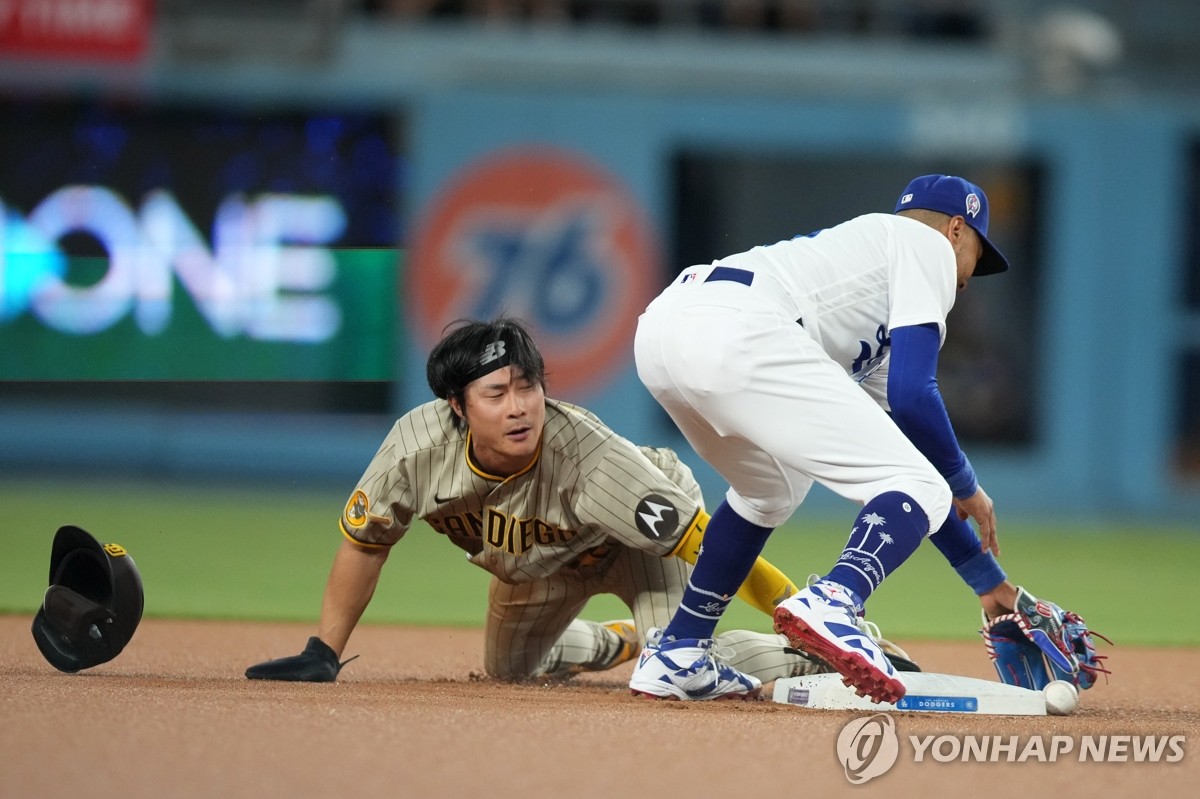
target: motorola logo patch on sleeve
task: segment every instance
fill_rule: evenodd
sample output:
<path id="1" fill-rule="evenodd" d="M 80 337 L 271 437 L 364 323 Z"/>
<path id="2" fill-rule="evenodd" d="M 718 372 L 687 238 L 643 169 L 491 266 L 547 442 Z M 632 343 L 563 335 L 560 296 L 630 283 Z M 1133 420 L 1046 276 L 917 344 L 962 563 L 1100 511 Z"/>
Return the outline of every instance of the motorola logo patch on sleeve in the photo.
<path id="1" fill-rule="evenodd" d="M 656 494 L 651 494 L 640 500 L 635 509 L 635 519 L 637 528 L 642 534 L 651 539 L 657 541 L 672 535 L 678 525 L 679 517 L 677 509 L 665 498 Z"/>

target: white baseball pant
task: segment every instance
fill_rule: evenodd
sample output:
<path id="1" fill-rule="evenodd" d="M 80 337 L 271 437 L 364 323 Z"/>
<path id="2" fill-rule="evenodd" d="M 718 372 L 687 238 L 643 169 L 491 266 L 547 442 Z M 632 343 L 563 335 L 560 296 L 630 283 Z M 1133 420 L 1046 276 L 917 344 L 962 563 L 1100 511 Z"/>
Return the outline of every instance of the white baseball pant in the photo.
<path id="1" fill-rule="evenodd" d="M 756 525 L 773 528 L 788 520 L 816 481 L 860 505 L 887 491 L 901 491 L 912 497 L 928 515 L 932 533 L 948 516 L 953 498 L 946 482 L 879 406 L 826 352 L 778 299 L 769 280 L 756 280 L 754 286 L 723 280 L 705 282 L 706 269 L 701 267 L 696 281 L 671 284 L 640 317 L 635 339 L 635 357 L 640 379 L 669 414 L 696 452 L 730 483 L 727 500 L 735 512 Z"/>

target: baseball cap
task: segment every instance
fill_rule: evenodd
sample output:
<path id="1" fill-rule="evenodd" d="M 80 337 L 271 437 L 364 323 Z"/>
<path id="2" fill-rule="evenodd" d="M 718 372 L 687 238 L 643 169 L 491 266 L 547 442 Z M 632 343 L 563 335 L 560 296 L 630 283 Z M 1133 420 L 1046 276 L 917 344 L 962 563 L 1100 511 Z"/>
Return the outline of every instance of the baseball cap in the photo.
<path id="1" fill-rule="evenodd" d="M 1007 271 L 1010 265 L 1005 257 L 988 239 L 989 207 L 986 195 L 977 185 L 956 176 L 934 174 L 918 177 L 911 181 L 902 193 L 896 204 L 895 213 L 910 209 L 921 209 L 930 210 L 953 216 L 963 216 L 966 221 L 978 234 L 983 246 L 983 252 L 974 272 L 974 276 L 983 276 Z"/>

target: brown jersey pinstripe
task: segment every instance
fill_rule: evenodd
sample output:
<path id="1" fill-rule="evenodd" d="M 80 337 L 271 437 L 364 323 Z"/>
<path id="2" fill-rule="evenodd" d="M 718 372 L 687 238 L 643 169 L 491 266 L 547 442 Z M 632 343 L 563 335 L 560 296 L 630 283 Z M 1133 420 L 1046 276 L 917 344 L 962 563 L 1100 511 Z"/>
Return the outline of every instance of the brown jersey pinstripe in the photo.
<path id="1" fill-rule="evenodd" d="M 345 536 L 367 546 L 391 546 L 407 532 L 414 519 L 421 519 L 469 554 L 471 561 L 507 582 L 520 583 L 543 578 L 577 562 L 610 540 L 656 555 L 666 556 L 701 513 L 703 496 L 690 471 L 671 450 L 637 446 L 615 433 L 590 411 L 548 398 L 540 452 L 525 469 L 506 478 L 487 474 L 470 460 L 468 431 L 455 428 L 448 403 L 439 399 L 417 407 L 397 420 L 364 473 L 343 512 L 340 525 Z"/>

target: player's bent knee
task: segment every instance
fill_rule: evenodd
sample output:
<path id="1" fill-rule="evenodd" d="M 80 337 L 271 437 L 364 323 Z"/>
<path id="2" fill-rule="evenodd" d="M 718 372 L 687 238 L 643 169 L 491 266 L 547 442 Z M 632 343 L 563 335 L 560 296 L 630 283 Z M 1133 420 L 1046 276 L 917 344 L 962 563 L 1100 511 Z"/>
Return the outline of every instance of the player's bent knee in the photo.
<path id="1" fill-rule="evenodd" d="M 774 529 L 788 520 L 795 510 L 795 505 L 790 504 L 783 505 L 776 500 L 763 500 L 755 498 L 746 498 L 732 488 L 727 491 L 726 499 L 730 507 L 738 516 L 754 525 Z"/>
<path id="2" fill-rule="evenodd" d="M 911 497 L 927 516 L 928 535 L 939 529 L 951 510 L 953 497 L 948 485 L 940 476 L 935 475 L 931 478 L 911 479 L 887 485 L 880 493 L 897 492 Z"/>

